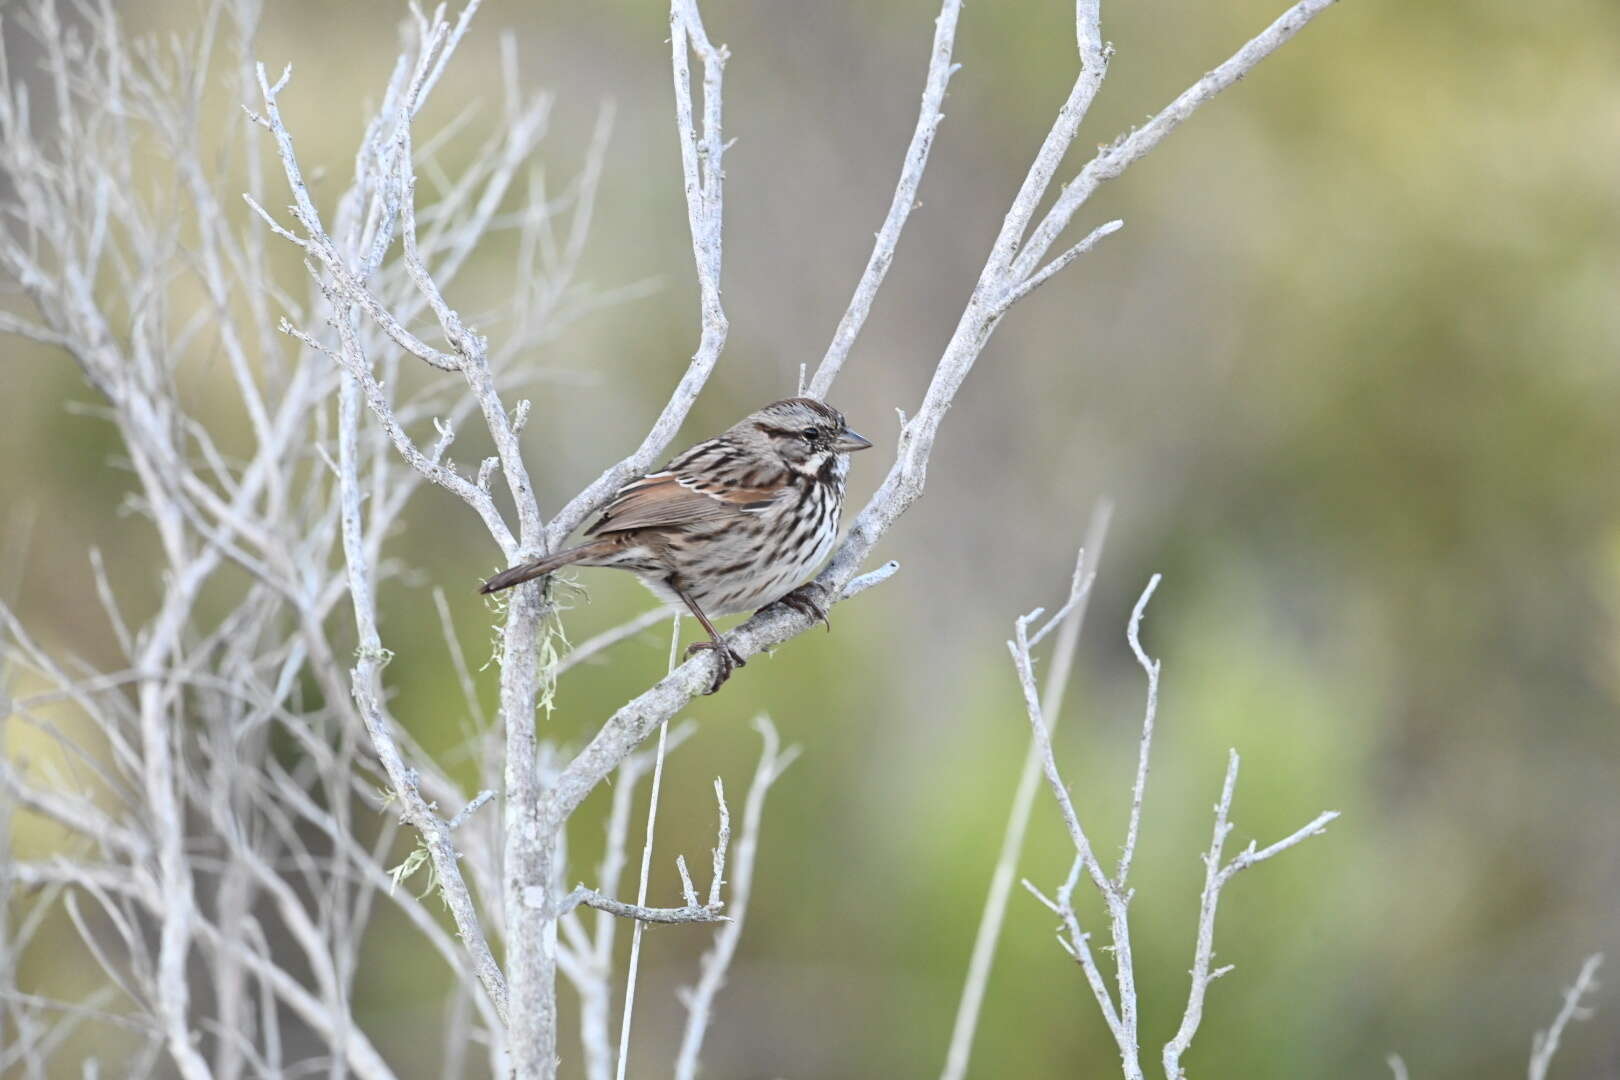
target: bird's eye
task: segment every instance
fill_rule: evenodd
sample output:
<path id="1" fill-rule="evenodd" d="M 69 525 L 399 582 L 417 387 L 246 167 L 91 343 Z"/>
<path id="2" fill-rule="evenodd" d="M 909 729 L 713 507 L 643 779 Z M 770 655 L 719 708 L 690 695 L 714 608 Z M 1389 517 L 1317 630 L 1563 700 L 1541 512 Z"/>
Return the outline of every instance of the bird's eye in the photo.
<path id="1" fill-rule="evenodd" d="M 802 437 L 808 441 L 816 441 L 821 436 L 821 430 L 816 427 L 807 427 L 801 433 Z"/>

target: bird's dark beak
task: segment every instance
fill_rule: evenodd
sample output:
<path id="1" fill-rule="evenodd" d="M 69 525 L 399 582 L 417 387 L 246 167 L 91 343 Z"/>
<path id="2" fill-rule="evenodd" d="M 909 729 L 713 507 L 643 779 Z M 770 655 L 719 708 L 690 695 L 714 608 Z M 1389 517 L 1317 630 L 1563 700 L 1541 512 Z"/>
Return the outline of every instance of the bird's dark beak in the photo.
<path id="1" fill-rule="evenodd" d="M 839 435 L 834 445 L 835 449 L 842 453 L 854 452 L 872 447 L 873 443 L 864 437 L 846 427 Z"/>

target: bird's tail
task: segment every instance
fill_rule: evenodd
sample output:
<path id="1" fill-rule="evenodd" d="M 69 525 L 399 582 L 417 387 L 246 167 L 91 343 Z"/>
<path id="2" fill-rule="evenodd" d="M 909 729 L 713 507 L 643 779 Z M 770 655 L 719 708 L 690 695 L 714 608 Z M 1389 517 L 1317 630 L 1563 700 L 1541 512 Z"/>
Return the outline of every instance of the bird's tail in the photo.
<path id="1" fill-rule="evenodd" d="M 602 554 L 602 540 L 596 540 L 515 566 L 495 575 L 482 584 L 480 592 L 484 594 L 494 593 L 551 573 L 563 567 Z"/>

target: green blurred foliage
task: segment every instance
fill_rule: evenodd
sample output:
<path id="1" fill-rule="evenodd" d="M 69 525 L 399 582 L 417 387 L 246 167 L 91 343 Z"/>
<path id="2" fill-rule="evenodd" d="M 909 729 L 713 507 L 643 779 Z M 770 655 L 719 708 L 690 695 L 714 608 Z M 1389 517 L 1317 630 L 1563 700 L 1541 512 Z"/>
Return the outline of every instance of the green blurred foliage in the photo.
<path id="1" fill-rule="evenodd" d="M 1093 837 L 1111 855 L 1123 826 L 1143 692 L 1122 628 L 1149 573 L 1165 572 L 1144 636 L 1164 665 L 1164 694 L 1133 907 L 1146 1054 L 1154 1062 L 1184 1003 L 1201 864 L 1228 746 L 1243 753 L 1233 844 L 1279 837 L 1327 806 L 1345 812 L 1327 836 L 1237 879 L 1223 905 L 1218 959 L 1238 966 L 1215 986 L 1188 1068 L 1200 1076 L 1376 1077 L 1394 1050 L 1422 1077 L 1514 1077 L 1584 953 L 1620 945 L 1620 483 L 1620 306 L 1617 302 L 1620 7 L 1607 0 L 1433 5 L 1346 0 L 1094 201 L 1087 223 L 1123 216 L 1128 227 L 1009 317 L 947 423 L 925 498 L 882 546 L 902 573 L 692 708 L 702 728 L 669 763 L 654 895 L 674 895 L 673 853 L 698 859 L 712 841 L 712 776 L 742 792 L 758 747 L 746 721 L 763 710 L 806 752 L 773 793 L 750 924 L 705 1057 L 713 1078 L 927 1076 L 937 1070 L 1027 735 L 1003 641 L 1015 614 L 1058 599 L 1085 515 L 1102 493 L 1119 503 L 1057 751 Z M 694 439 L 785 392 L 830 335 L 879 221 L 912 123 L 934 9 L 920 0 L 864 4 L 705 3 L 710 34 L 727 44 L 729 349 L 687 432 Z M 516 31 L 528 77 L 558 94 L 547 175 L 569 176 L 604 100 L 616 103 L 617 126 L 586 276 L 603 285 L 656 279 L 657 294 L 594 318 L 535 354 L 529 462 L 550 507 L 635 441 L 695 345 L 696 305 L 669 105 L 665 16 L 655 4 L 487 5 L 427 126 L 500 92 L 489 80 L 501 27 Z M 1075 71 L 1070 11 L 1026 0 L 968 6 L 941 139 L 892 277 L 834 398 L 883 447 L 924 384 L 1019 177 Z M 130 483 L 106 424 L 68 405 L 93 401 L 64 358 L 10 342 L 0 444 L 8 594 L 41 638 L 93 660 L 111 655 L 84 566 L 100 545 L 132 611 L 152 605 L 151 540 L 118 511 Z M 430 749 L 453 756 L 469 721 L 444 651 L 429 584 L 447 590 L 460 643 L 476 668 L 489 654 L 489 615 L 470 588 L 497 558 L 469 514 L 425 492 L 392 551 L 418 571 L 382 593 L 397 711 Z M 1013 901 L 976 1048 L 974 1077 L 1108 1075 L 1118 1061 L 1078 971 L 1056 947 L 1050 915 L 1023 895 Z M 284 105 L 305 159 L 340 173 L 392 58 L 395 3 L 268 4 L 259 54 L 296 70 Z M 1076 156 L 1152 111 L 1276 14 L 1271 2 L 1105 4 L 1114 70 Z M 436 1076 L 442 968 L 386 910 L 368 940 L 357 1011 L 405 1076 Z M 655 629 L 568 677 L 549 731 L 569 745 L 664 668 L 668 633 Z M 632 1076 L 668 1058 L 682 1017 L 670 991 L 691 977 L 706 934 L 676 928 L 649 935 Z M 1620 1071 L 1620 998 L 1600 994 L 1601 1020 L 1572 1030 L 1557 1074 L 1598 1078 Z M 588 572 L 566 628 L 576 641 L 642 609 L 646 594 L 612 575 Z M 1042 796 L 1020 873 L 1049 888 L 1070 856 L 1053 805 Z M 599 795 L 572 834 L 575 876 L 585 876 L 600 846 Z M 505 252 L 494 245 L 452 302 L 504 287 Z M 222 374 L 201 364 L 185 389 L 229 417 Z M 128 4 L 137 25 L 184 26 L 185 5 Z M 883 449 L 856 460 L 853 498 L 864 498 L 884 467 Z M 238 123 L 229 85 L 206 124 Z M 478 142 L 467 134 L 442 155 L 447 174 Z"/>

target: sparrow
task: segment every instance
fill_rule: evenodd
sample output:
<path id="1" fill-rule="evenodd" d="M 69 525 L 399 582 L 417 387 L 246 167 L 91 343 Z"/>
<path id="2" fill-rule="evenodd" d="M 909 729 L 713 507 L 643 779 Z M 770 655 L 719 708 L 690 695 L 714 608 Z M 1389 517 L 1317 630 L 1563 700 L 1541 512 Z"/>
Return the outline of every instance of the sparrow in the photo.
<path id="1" fill-rule="evenodd" d="M 831 625 L 810 588 L 799 588 L 831 552 L 839 527 L 850 453 L 872 447 L 872 442 L 850 429 L 841 413 L 817 399 L 795 397 L 767 404 L 719 435 L 691 447 L 660 470 L 623 484 L 586 531 L 584 543 L 507 569 L 483 582 L 481 593 L 493 593 L 574 565 L 629 570 L 666 603 L 684 605 L 710 636 L 686 651 L 713 650 L 721 661 L 707 693 L 713 694 L 745 660 L 725 643 L 710 618 L 760 608 L 779 601 Z"/>

